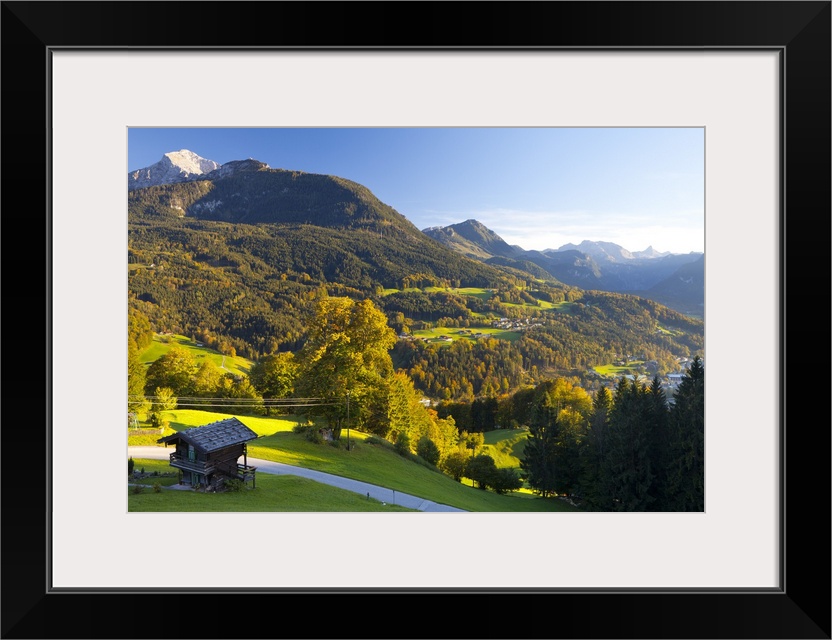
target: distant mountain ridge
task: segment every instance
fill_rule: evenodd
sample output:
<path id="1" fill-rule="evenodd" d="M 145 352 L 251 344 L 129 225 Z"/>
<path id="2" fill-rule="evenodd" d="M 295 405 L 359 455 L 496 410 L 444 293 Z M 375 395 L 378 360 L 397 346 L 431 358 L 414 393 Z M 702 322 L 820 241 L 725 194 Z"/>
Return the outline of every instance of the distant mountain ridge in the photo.
<path id="1" fill-rule="evenodd" d="M 555 250 L 544 250 L 544 254 L 555 252 L 574 250 L 581 252 L 599 262 L 619 263 L 623 261 L 638 259 L 654 259 L 672 255 L 671 252 L 660 252 L 649 246 L 643 251 L 631 252 L 617 244 L 611 242 L 583 240 L 579 245 L 568 243 Z"/>
<path id="2" fill-rule="evenodd" d="M 687 313 L 701 315 L 704 307 L 704 301 L 700 301 L 704 295 L 705 279 L 705 257 L 702 253 L 699 258 L 693 261 L 682 265 L 672 274 L 665 279 L 657 283 L 641 295 L 674 309 Z"/>
<path id="3" fill-rule="evenodd" d="M 632 252 L 612 242 L 584 240 L 579 244 L 568 243 L 557 249 L 548 249 L 543 251 L 527 250 L 508 244 L 497 234 L 475 219 L 456 224 L 426 228 L 423 232 L 452 249 L 465 255 L 492 264 L 497 264 L 530 271 L 522 265 L 534 264 L 562 283 L 584 289 L 629 293 L 652 299 L 689 314 L 700 315 L 704 308 L 704 261 L 702 253 L 677 254 L 656 251 L 651 245 L 643 251 Z"/>

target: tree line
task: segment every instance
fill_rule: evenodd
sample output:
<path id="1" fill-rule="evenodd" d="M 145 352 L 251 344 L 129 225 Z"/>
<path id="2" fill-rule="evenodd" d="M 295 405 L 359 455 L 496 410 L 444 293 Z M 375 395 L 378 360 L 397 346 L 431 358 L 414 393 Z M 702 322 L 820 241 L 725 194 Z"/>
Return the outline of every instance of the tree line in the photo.
<path id="1" fill-rule="evenodd" d="M 318 417 L 335 442 L 340 442 L 344 428 L 352 428 L 392 441 L 402 454 L 418 455 L 454 478 L 469 477 L 481 488 L 504 492 L 520 488 L 521 475 L 513 470 L 497 470 L 489 456 L 479 452 L 483 433 L 494 428 L 529 428 L 521 469 L 523 478 L 540 496 L 567 495 L 582 501 L 588 510 L 695 510 L 703 503 L 704 373 L 701 358 L 697 357 L 670 403 L 655 376 L 651 384 L 622 377 L 612 393 L 603 386 L 592 396 L 575 381 L 559 377 L 500 396 L 479 397 L 470 402 L 444 402 L 431 409 L 409 374 L 395 367 L 390 352 L 398 340 L 384 313 L 371 301 L 329 296 L 320 298 L 306 327 L 307 339 L 300 351 L 271 354 L 255 362 L 248 377 L 222 372 L 210 359 L 199 363 L 188 351 L 175 345 L 146 369 L 138 361 L 139 345 L 147 346 L 152 335 L 148 319 L 134 309 L 129 315 L 128 382 L 133 406 L 149 406 L 151 421 L 159 427 L 163 411 L 183 405 L 222 411 L 263 414 L 282 410 L 271 401 L 295 397 L 312 401 L 303 409 L 310 419 Z M 487 373 L 487 357 L 476 365 Z"/>
<path id="2" fill-rule="evenodd" d="M 595 394 L 590 408 L 579 410 L 569 406 L 547 402 L 535 406 L 529 425 L 529 435 L 521 466 L 529 485 L 542 496 L 566 495 L 580 500 L 589 511 L 704 511 L 704 365 L 697 355 L 670 403 L 656 376 L 650 384 L 622 376 L 612 392 L 603 387 Z"/>

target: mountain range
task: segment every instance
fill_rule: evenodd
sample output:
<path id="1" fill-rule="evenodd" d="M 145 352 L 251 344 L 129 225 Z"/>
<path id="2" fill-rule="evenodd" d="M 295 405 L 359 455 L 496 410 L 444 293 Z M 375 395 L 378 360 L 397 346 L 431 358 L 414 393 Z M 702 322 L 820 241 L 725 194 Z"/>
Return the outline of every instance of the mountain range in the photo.
<path id="1" fill-rule="evenodd" d="M 184 150 L 164 156 L 160 163 L 134 173 L 154 183 L 128 190 L 128 212 L 135 223 L 152 217 L 156 222 L 176 220 L 258 225 L 241 244 L 260 258 L 279 266 L 302 271 L 312 277 L 359 287 L 375 282 L 385 287 L 398 287 L 404 277 L 420 274 L 466 286 L 490 286 L 506 279 L 506 274 L 493 266 L 465 258 L 429 238 L 399 212 L 377 199 L 364 185 L 335 176 L 271 168 L 266 164 L 252 159 L 218 164 Z M 215 167 L 203 173 L 195 172 L 199 166 Z M 279 235 L 273 232 L 278 223 L 281 229 Z"/>
<path id="2" fill-rule="evenodd" d="M 526 250 L 516 245 L 510 245 L 494 232 L 476 220 L 470 219 L 463 222 L 447 226 L 425 228 L 423 232 L 457 252 L 487 264 L 508 266 L 531 272 L 529 265 L 535 265 L 562 283 L 584 289 L 629 293 L 651 299 L 688 314 L 702 315 L 704 307 L 704 253 L 677 254 L 657 252 L 651 245 L 643 251 L 632 252 L 614 243 L 586 240 L 577 245 L 566 244 L 557 249 L 538 250 Z"/>
<path id="3" fill-rule="evenodd" d="M 158 164 L 128 174 L 128 305 L 146 316 L 155 330 L 181 333 L 222 350 L 255 359 L 278 350 L 297 351 L 305 342 L 304 318 L 314 312 L 315 301 L 326 295 L 374 300 L 397 332 L 442 326 L 485 328 L 498 321 L 517 330 L 511 339 L 473 344 L 474 353 L 454 346 L 443 355 L 465 360 L 473 387 L 454 385 L 454 366 L 417 341 L 401 340 L 396 350 L 397 364 L 409 372 L 430 371 L 416 382 L 427 392 L 458 397 L 490 388 L 484 377 L 510 388 L 550 371 L 585 371 L 589 363 L 609 363 L 619 354 L 648 354 L 670 368 L 678 357 L 702 349 L 703 321 L 643 296 L 605 292 L 599 285 L 612 279 L 610 268 L 640 264 L 662 265 L 679 257 L 670 255 L 647 258 L 600 246 L 621 263 L 591 257 L 592 245 L 536 252 L 509 245 L 476 220 L 424 232 L 391 206 L 382 202 L 365 186 L 337 176 L 276 169 L 251 158 L 219 165 L 184 150 L 167 154 Z M 654 296 L 674 300 L 690 294 L 654 277 Z M 685 276 L 688 288 L 701 286 L 694 262 Z M 477 368 L 478 359 L 496 358 L 492 374 Z"/>
<path id="4" fill-rule="evenodd" d="M 179 216 L 187 215 L 198 219 L 250 223 L 274 222 L 323 225 L 332 228 L 359 228 L 383 235 L 400 234 L 409 237 L 411 245 L 422 243 L 417 228 L 401 214 L 379 201 L 363 186 L 342 178 L 271 168 L 265 163 L 250 158 L 221 164 L 186 149 L 167 153 L 154 165 L 128 173 L 128 191 L 195 182 L 202 186 L 194 190 L 161 190 L 150 208 Z M 563 284 L 584 289 L 628 293 L 660 302 L 683 313 L 702 316 L 704 309 L 704 253 L 675 254 L 657 251 L 650 245 L 643 251 L 632 252 L 614 243 L 588 240 L 542 251 L 528 250 L 508 243 L 477 220 L 470 219 L 456 224 L 426 228 L 421 233 L 459 254 L 493 267 L 528 273 L 539 278 L 545 274 Z M 436 254 L 433 246 L 427 253 Z"/>

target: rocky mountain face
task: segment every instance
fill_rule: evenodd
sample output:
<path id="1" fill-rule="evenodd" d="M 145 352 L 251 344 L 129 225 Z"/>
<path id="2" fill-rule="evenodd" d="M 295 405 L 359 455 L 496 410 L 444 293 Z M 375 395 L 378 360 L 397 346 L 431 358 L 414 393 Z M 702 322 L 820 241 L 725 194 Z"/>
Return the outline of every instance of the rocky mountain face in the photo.
<path id="1" fill-rule="evenodd" d="M 207 173 L 220 169 L 221 165 L 215 161 L 203 158 L 193 152 L 186 149 L 166 153 L 159 162 L 144 168 L 128 173 L 128 190 L 167 184 L 179 183 L 203 177 Z"/>
<path id="2" fill-rule="evenodd" d="M 439 226 L 424 229 L 423 233 L 456 250 L 470 257 L 485 259 L 495 257 L 514 258 L 524 250 L 510 246 L 500 237 L 477 220 L 470 219 L 460 223 L 443 227 Z"/>
<path id="3" fill-rule="evenodd" d="M 230 161 L 212 171 L 199 177 L 199 179 L 216 180 L 230 177 L 241 173 L 261 171 L 270 169 L 268 164 L 250 158 L 246 160 Z"/>

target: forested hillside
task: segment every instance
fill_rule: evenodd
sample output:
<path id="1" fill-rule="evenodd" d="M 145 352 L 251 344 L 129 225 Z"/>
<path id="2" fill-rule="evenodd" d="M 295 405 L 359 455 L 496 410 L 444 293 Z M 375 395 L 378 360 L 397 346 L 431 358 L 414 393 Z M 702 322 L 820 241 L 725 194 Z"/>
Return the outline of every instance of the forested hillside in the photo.
<path id="1" fill-rule="evenodd" d="M 396 366 L 408 373 L 421 392 L 436 399 L 461 400 L 510 391 L 553 375 L 583 376 L 594 366 L 610 363 L 623 356 L 653 362 L 655 373 L 676 370 L 677 358 L 703 352 L 703 323 L 636 296 L 582 290 L 562 283 L 528 263 L 509 260 L 494 265 L 465 257 L 431 239 L 361 185 L 337 177 L 269 169 L 255 160 L 227 165 L 204 179 L 132 190 L 128 195 L 129 229 L 129 306 L 145 315 L 156 331 L 182 334 L 227 353 L 234 353 L 256 360 L 280 352 L 296 352 L 305 345 L 307 325 L 316 303 L 329 296 L 371 301 L 386 314 L 389 325 L 402 335 L 392 352 Z M 471 329 L 467 340 L 447 339 L 440 343 L 414 338 L 413 330 L 432 328 Z M 509 340 L 477 335 L 476 328 L 488 328 L 503 320 L 520 327 Z M 504 252 L 512 249 L 472 220 L 472 229 Z"/>
<path id="2" fill-rule="evenodd" d="M 349 430 L 361 432 L 361 446 L 384 446 L 419 466 L 503 495 L 522 488 L 543 498 L 561 496 L 585 509 L 608 511 L 701 511 L 704 507 L 704 322 L 632 292 L 652 286 L 656 296 L 673 303 L 697 301 L 704 262 L 648 250 L 635 255 L 612 243 L 587 242 L 560 250 L 528 251 L 509 244 L 476 220 L 423 232 L 361 184 L 339 177 L 276 169 L 253 159 L 218 164 L 182 150 L 135 174 L 128 192 L 128 418 L 163 434 L 175 409 L 256 416 L 293 415 L 292 435 L 308 453 L 316 444 L 345 448 L 356 466 L 361 458 Z M 484 450 L 485 433 L 509 429 L 513 436 L 501 452 L 502 467 Z"/>

